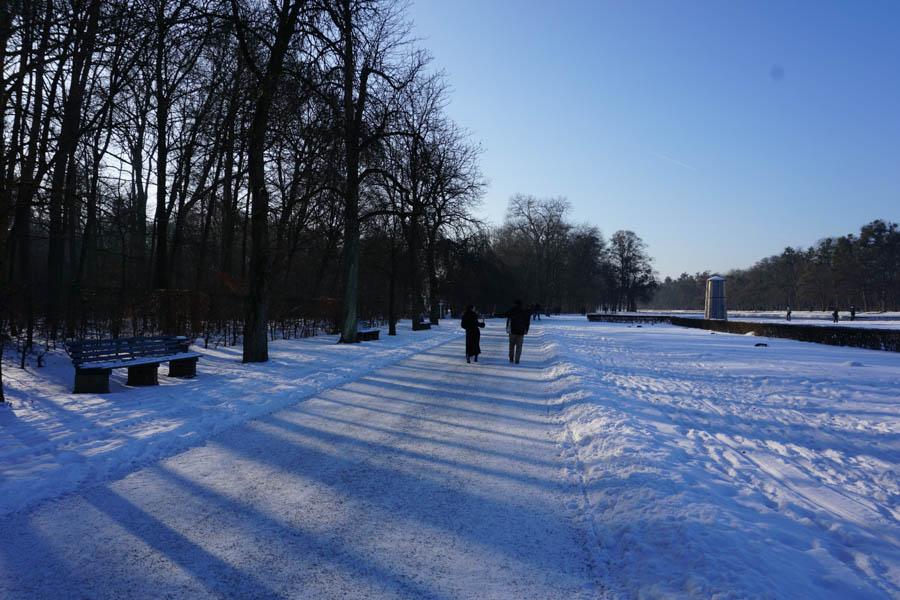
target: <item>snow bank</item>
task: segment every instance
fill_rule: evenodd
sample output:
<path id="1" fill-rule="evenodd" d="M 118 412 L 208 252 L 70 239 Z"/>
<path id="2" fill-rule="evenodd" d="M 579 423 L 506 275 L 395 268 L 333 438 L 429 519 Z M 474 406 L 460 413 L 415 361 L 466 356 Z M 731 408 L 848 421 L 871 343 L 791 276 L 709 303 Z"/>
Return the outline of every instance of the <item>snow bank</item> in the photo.
<path id="1" fill-rule="evenodd" d="M 900 359 L 893 353 L 828 347 L 785 340 L 769 340 L 769 347 L 755 347 L 755 339 L 661 325 L 638 328 L 573 319 L 548 328 L 557 342 L 551 380 L 558 393 L 553 409 L 563 428 L 559 441 L 584 492 L 584 511 L 591 515 L 599 541 L 598 560 L 605 564 L 615 596 L 649 598 L 887 598 L 900 596 L 900 482 L 897 467 L 900 462 Z"/>

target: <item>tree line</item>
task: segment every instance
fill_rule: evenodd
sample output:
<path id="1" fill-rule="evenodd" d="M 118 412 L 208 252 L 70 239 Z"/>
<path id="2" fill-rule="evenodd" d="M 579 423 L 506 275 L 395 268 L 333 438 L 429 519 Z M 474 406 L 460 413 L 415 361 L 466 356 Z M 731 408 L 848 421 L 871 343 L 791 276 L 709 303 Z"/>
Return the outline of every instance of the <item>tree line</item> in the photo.
<path id="1" fill-rule="evenodd" d="M 360 297 L 362 240 L 371 232 L 388 232 L 393 248 L 391 265 L 377 278 L 397 285 L 396 296 L 419 300 L 438 239 L 476 223 L 471 211 L 484 188 L 477 161 L 481 149 L 444 112 L 449 90 L 442 74 L 430 68 L 429 55 L 414 44 L 401 2 L 384 0 L 16 0 L 0 6 L 0 62 L 3 66 L 0 130 L 0 330 L 30 348 L 36 333 L 51 341 L 84 335 L 165 332 L 207 333 L 229 329 L 242 340 L 244 362 L 264 361 L 275 324 L 297 329 L 301 318 L 327 319 L 345 342 L 355 342 L 358 319 L 382 310 Z"/>
<path id="2" fill-rule="evenodd" d="M 458 306 L 469 300 L 506 303 L 512 293 L 568 308 L 631 305 L 652 287 L 652 271 L 641 240 L 628 231 L 605 241 L 595 228 L 565 223 L 566 201 L 515 197 L 506 224 L 492 229 L 475 216 L 486 185 L 479 167 L 480 145 L 445 113 L 450 87 L 415 39 L 400 0 L 11 0 L 0 4 L 0 275 L 0 353 L 12 341 L 24 363 L 37 338 L 50 345 L 76 337 L 180 333 L 242 346 L 244 362 L 267 361 L 270 338 L 305 334 L 323 326 L 355 343 L 360 320 L 387 322 L 392 334 L 400 316 L 439 321 L 442 302 Z"/>
<path id="3" fill-rule="evenodd" d="M 824 238 L 809 248 L 787 248 L 780 254 L 764 258 L 748 269 L 735 269 L 725 274 L 727 303 L 729 308 L 741 310 L 784 310 L 788 305 L 794 310 L 830 311 L 835 309 L 848 310 L 852 307 L 864 311 L 900 311 L 900 225 L 882 220 L 875 220 L 861 227 L 858 234 Z M 677 280 L 667 276 L 645 308 L 702 309 L 704 305 L 706 279 L 711 276 L 711 271 L 690 275 L 684 272 Z"/>
<path id="4" fill-rule="evenodd" d="M 543 309 L 582 313 L 599 309 L 612 310 L 635 310 L 638 302 L 648 300 L 657 283 L 646 245 L 634 231 L 618 230 L 607 240 L 596 226 L 572 223 L 569 219 L 570 204 L 565 198 L 539 198 L 519 193 L 510 199 L 504 223 L 471 236 L 448 241 L 443 295 L 458 309 L 474 302 L 481 311 L 489 313 L 506 308 L 514 297 L 531 304 L 540 304 Z"/>

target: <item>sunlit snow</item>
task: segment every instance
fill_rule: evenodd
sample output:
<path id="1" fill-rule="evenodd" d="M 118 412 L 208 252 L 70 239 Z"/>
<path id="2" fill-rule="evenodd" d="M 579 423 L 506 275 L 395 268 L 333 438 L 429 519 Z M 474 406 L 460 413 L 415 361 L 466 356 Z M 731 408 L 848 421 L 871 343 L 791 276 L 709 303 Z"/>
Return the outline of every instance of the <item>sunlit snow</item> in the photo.
<path id="1" fill-rule="evenodd" d="M 401 324 L 399 336 L 355 345 L 339 345 L 333 336 L 272 342 L 266 364 L 242 364 L 237 348 L 203 349 L 195 380 L 161 379 L 158 387 L 130 389 L 115 371 L 109 395 L 71 395 L 73 369 L 63 353 L 50 352 L 42 369 L 3 366 L 8 405 L 0 408 L 0 598 L 108 597 L 247 598 L 897 598 L 900 594 L 900 354 L 770 339 L 722 334 L 670 326 L 590 323 L 582 316 L 561 316 L 533 323 L 520 365 L 508 364 L 503 322 L 487 320 L 479 363 L 466 364 L 458 320 L 418 333 Z"/>

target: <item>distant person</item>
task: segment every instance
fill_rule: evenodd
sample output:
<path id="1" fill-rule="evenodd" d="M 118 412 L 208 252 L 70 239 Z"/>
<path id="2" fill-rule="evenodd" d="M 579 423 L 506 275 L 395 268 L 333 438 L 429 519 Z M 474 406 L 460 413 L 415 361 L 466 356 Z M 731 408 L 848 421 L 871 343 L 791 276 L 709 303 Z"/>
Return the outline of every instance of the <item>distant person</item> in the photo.
<path id="1" fill-rule="evenodd" d="M 850 320 L 853 321 L 855 320 L 856 310 L 855 305 L 851 305 L 850 310 Z"/>
<path id="2" fill-rule="evenodd" d="M 535 303 L 533 307 L 532 314 L 532 320 L 541 320 L 541 311 L 542 309 L 540 304 L 539 303 Z"/>
<path id="3" fill-rule="evenodd" d="M 466 310 L 461 319 L 461 327 L 465 329 L 466 333 L 466 346 L 465 350 L 467 363 L 471 363 L 471 358 L 474 357 L 474 361 L 478 363 L 478 356 L 481 352 L 480 347 L 480 328 L 485 328 L 485 323 L 483 317 L 480 323 L 474 305 L 467 305 Z"/>
<path id="4" fill-rule="evenodd" d="M 521 300 L 516 299 L 510 309 L 497 316 L 507 318 L 507 331 L 509 335 L 509 359 L 510 363 L 519 364 L 523 346 L 524 337 L 529 331 L 531 316 L 530 312 L 524 308 Z"/>
<path id="5" fill-rule="evenodd" d="M 791 319 L 792 311 L 790 306 L 787 306 L 786 313 L 786 319 L 787 321 L 791 321 Z"/>
<path id="6" fill-rule="evenodd" d="M 832 313 L 833 323 L 838 323 L 839 321 L 839 313 L 837 308 L 835 308 Z"/>

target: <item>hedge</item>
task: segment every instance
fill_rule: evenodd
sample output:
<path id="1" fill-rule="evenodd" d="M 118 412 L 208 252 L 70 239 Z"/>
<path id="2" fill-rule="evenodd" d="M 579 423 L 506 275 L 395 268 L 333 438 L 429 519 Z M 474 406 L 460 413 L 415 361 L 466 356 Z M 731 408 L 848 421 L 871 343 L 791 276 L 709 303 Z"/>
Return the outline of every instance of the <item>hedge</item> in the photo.
<path id="1" fill-rule="evenodd" d="M 741 334 L 751 333 L 761 337 L 785 338 L 799 341 L 838 346 L 845 346 L 887 351 L 900 352 L 900 330 L 791 324 L 739 321 L 713 320 L 673 316 L 654 316 L 603 314 L 595 313 L 587 315 L 590 321 L 641 323 L 668 323 L 678 326 L 702 329 L 726 333 Z"/>

